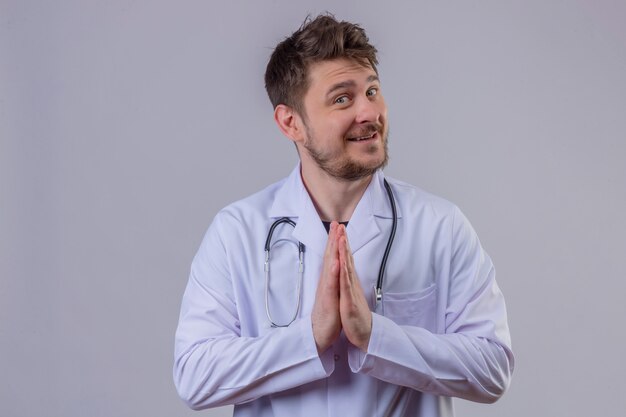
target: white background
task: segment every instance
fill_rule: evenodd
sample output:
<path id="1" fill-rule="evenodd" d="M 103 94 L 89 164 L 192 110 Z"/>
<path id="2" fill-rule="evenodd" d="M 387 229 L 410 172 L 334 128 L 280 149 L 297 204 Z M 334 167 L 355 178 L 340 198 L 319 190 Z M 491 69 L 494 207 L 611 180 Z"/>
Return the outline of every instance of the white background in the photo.
<path id="1" fill-rule="evenodd" d="M 456 401 L 458 416 L 617 416 L 626 409 L 624 352 L 626 197 L 626 5 L 620 1 L 306 1 L 23 1 L 0 0 L 0 416 L 230 416 L 231 408 L 194 413 L 186 409 L 176 395 L 171 376 L 174 332 L 190 262 L 216 210 L 288 174 L 296 162 L 295 149 L 275 128 L 262 80 L 266 63 L 274 45 L 296 29 L 308 13 L 333 11 L 339 18 L 361 23 L 380 52 L 380 75 L 391 118 L 391 160 L 386 174 L 410 182 L 457 203 L 471 220 L 496 265 L 498 281 L 506 297 L 517 365 L 511 389 L 495 406 Z"/>

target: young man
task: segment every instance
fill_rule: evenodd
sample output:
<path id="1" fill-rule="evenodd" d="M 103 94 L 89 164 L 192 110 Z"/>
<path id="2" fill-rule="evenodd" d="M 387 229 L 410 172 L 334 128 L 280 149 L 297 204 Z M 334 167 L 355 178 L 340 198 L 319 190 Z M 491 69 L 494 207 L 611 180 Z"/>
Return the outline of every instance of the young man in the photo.
<path id="1" fill-rule="evenodd" d="M 174 377 L 179 394 L 194 410 L 235 403 L 235 416 L 452 416 L 451 396 L 492 403 L 505 392 L 514 365 L 503 297 L 496 283 L 493 266 L 467 220 L 453 204 L 399 181 L 384 178 L 382 170 L 387 161 L 387 112 L 376 68 L 376 50 L 359 26 L 324 15 L 310 21 L 276 47 L 266 70 L 266 88 L 275 109 L 274 117 L 282 132 L 295 143 L 301 161 L 288 178 L 220 211 L 212 223 L 195 258 L 183 300 L 176 338 Z"/>

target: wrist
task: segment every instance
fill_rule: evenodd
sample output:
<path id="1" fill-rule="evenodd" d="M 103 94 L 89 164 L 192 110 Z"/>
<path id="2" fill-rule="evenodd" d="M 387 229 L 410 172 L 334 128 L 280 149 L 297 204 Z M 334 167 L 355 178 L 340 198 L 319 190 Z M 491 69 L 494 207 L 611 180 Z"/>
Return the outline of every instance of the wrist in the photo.
<path id="1" fill-rule="evenodd" d="M 330 347 L 332 343 L 328 338 L 323 336 L 319 331 L 315 331 L 317 330 L 314 322 L 312 322 L 312 328 L 313 336 L 318 354 L 320 355 L 326 351 Z"/>
<path id="2" fill-rule="evenodd" d="M 362 351 L 367 354 L 370 338 L 371 338 L 373 319 L 371 314 L 370 312 L 369 318 L 369 322 L 366 330 L 364 334 L 362 335 L 361 340 L 358 346 L 357 347 Z"/>

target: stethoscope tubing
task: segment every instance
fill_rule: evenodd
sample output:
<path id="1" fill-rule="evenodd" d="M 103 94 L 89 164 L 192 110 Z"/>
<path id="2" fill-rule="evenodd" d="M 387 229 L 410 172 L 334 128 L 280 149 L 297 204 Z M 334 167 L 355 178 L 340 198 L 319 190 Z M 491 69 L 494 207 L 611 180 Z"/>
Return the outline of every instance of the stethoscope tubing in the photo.
<path id="1" fill-rule="evenodd" d="M 287 217 L 282 217 L 274 222 L 269 229 L 264 248 L 265 250 L 265 262 L 264 266 L 265 278 L 265 308 L 268 319 L 272 327 L 287 327 L 294 322 L 300 309 L 302 294 L 302 287 L 304 268 L 304 259 L 305 245 L 298 241 L 299 264 L 298 269 L 299 278 L 297 289 L 297 305 L 291 320 L 286 324 L 279 324 L 274 321 L 271 314 L 269 306 L 269 282 L 270 260 L 270 251 L 271 241 L 274 231 L 280 224 L 287 223 L 295 228 L 297 223 Z M 375 289 L 375 309 L 382 300 L 382 290 L 386 266 L 391 248 L 395 237 L 397 226 L 397 210 L 393 193 L 389 183 L 384 179 L 384 186 L 388 195 L 392 211 L 392 226 L 389 238 L 382 258 Z"/>
<path id="2" fill-rule="evenodd" d="M 381 263 L 375 290 L 375 309 L 382 300 L 382 289 L 385 272 L 389 254 L 395 237 L 397 226 L 397 212 L 394 195 L 389 184 L 385 178 L 384 181 L 384 186 L 387 192 L 392 210 L 392 226 L 390 234 Z"/>

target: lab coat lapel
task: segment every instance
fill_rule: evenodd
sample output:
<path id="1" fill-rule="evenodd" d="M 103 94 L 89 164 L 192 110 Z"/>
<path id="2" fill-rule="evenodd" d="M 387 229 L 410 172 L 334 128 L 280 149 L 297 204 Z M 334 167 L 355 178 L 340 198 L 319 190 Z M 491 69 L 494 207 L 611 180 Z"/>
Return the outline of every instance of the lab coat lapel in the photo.
<path id="1" fill-rule="evenodd" d="M 374 218 L 373 205 L 374 198 L 378 198 L 375 194 L 376 189 L 375 184 L 376 177 L 374 177 L 368 186 L 357 206 L 350 220 L 346 229 L 351 250 L 355 253 L 366 244 L 379 235 L 381 231 Z"/>
<path id="2" fill-rule="evenodd" d="M 382 233 L 379 224 L 387 224 L 387 222 L 380 223 L 375 218 L 392 219 L 392 211 L 387 192 L 384 186 L 384 174 L 379 170 L 374 174 L 373 178 L 356 208 L 346 230 L 353 254 Z M 398 218 L 402 218 L 398 207 L 397 212 Z"/>
<path id="3" fill-rule="evenodd" d="M 291 236 L 305 245 L 307 251 L 312 251 L 323 257 L 328 237 L 326 231 L 310 197 L 303 184 L 300 172 L 300 163 L 277 191 L 273 204 L 270 210 L 270 216 L 275 220 L 281 217 L 291 217 L 297 224 Z M 384 179 L 383 173 L 379 170 L 374 175 L 363 196 L 357 205 L 346 230 L 353 254 L 381 233 L 376 217 L 392 219 L 392 212 L 388 197 L 383 183 Z M 398 216 L 400 219 L 401 215 L 398 208 Z"/>
<path id="4" fill-rule="evenodd" d="M 290 217 L 297 223 L 292 233 L 292 237 L 305 245 L 305 251 L 311 251 L 323 256 L 328 236 L 326 231 L 309 195 L 304 186 L 301 177 L 299 163 L 283 184 L 277 191 L 273 204 L 270 210 L 270 216 L 275 220 L 282 217 Z"/>
<path id="5" fill-rule="evenodd" d="M 312 251 L 323 257 L 328 238 L 328 234 L 312 202 L 308 193 L 305 189 L 302 197 L 303 207 L 303 211 L 293 232 L 293 237 L 304 244 L 308 253 Z"/>

